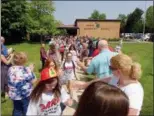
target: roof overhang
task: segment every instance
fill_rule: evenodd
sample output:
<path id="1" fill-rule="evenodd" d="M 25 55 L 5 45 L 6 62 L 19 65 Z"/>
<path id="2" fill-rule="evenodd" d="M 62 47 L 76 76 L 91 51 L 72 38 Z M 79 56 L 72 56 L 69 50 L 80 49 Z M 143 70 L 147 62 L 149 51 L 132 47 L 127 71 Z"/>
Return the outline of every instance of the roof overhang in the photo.
<path id="1" fill-rule="evenodd" d="M 58 26 L 57 29 L 79 29 L 79 27 L 72 25 L 61 25 L 63 26 Z"/>

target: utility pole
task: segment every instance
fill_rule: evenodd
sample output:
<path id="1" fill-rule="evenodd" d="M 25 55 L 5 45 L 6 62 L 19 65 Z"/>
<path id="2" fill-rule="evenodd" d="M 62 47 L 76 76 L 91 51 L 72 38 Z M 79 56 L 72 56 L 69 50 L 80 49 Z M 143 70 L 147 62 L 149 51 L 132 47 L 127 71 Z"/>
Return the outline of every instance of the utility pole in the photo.
<path id="1" fill-rule="evenodd" d="M 145 35 L 145 30 L 146 18 L 146 5 L 147 1 L 145 1 L 145 10 L 144 8 L 145 12 L 144 10 L 144 15 L 143 28 L 143 39 Z"/>

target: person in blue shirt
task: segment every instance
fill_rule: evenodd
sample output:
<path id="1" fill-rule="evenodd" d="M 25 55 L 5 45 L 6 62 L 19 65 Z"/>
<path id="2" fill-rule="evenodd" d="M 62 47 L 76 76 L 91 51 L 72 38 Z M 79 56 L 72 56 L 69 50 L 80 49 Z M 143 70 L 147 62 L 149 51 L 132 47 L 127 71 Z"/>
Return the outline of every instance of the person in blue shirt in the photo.
<path id="1" fill-rule="evenodd" d="M 93 58 L 89 66 L 88 67 L 84 66 L 81 62 L 78 61 L 77 63 L 81 68 L 84 71 L 89 74 L 95 73 L 98 79 L 104 80 L 105 82 L 110 80 L 109 77 L 110 77 L 112 73 L 109 67 L 110 65 L 110 59 L 114 56 L 118 54 L 117 52 L 111 52 L 108 47 L 108 42 L 105 40 L 100 40 L 98 44 L 98 48 L 101 52 L 97 56 Z"/>
<path id="2" fill-rule="evenodd" d="M 5 41 L 4 37 L 1 36 L 1 41 L 2 47 L 1 54 L 5 56 L 6 58 L 8 55 L 8 50 L 6 46 L 4 45 Z"/>

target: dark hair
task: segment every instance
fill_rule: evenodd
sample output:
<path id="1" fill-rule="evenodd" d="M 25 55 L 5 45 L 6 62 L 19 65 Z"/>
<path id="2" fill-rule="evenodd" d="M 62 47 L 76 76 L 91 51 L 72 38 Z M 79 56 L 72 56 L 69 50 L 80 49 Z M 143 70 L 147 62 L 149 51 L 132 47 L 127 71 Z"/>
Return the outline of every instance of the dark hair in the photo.
<path id="1" fill-rule="evenodd" d="M 109 85 L 101 81 L 96 81 L 98 82 L 94 82 L 87 87 L 81 97 L 76 111 L 74 116 L 127 116 L 128 114 L 129 106 L 129 102 L 128 98 L 123 91 L 122 91 L 118 88 L 115 87 L 111 85 Z"/>
<path id="2" fill-rule="evenodd" d="M 47 79 L 49 80 L 40 81 L 33 90 L 30 96 L 30 100 L 31 98 L 32 102 L 36 102 L 34 103 L 38 102 L 38 101 L 45 89 L 45 84 L 49 82 L 54 82 L 56 78 L 57 80 L 57 84 L 55 88 L 54 87 L 53 91 L 51 91 L 55 96 L 56 97 L 60 97 L 61 93 L 60 91 L 61 89 L 60 82 L 58 77 L 53 77 L 55 78 Z"/>
<path id="3" fill-rule="evenodd" d="M 55 66 L 55 70 L 58 71 L 59 68 L 55 60 L 51 58 L 48 57 L 45 62 L 45 64 L 43 68 L 45 68 L 50 67 L 50 63 L 53 62 Z"/>
<path id="4" fill-rule="evenodd" d="M 71 49 L 72 47 L 73 49 L 74 50 L 76 51 L 76 48 L 74 44 L 72 44 L 69 48 L 69 52 Z"/>

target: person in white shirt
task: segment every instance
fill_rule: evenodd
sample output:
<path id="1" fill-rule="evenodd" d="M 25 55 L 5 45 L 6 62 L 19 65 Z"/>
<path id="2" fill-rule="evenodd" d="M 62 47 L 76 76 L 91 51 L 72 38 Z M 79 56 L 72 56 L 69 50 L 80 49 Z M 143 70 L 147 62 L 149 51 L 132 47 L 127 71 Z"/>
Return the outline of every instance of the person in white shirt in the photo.
<path id="1" fill-rule="evenodd" d="M 71 96 L 71 98 L 73 98 L 72 85 L 72 81 L 75 80 L 76 75 L 75 71 L 76 65 L 74 61 L 72 59 L 72 53 L 68 52 L 66 55 L 66 59 L 62 64 L 61 68 L 63 72 L 63 74 L 60 79 L 61 80 L 61 84 L 64 85 L 66 84 L 68 90 Z"/>
<path id="2" fill-rule="evenodd" d="M 36 86 L 32 92 L 31 96 L 30 97 L 30 101 L 26 115 L 43 115 L 58 116 L 62 115 L 61 103 L 62 103 L 66 105 L 71 106 L 72 105 L 72 101 L 66 91 L 60 86 L 58 76 L 56 70 L 55 70 L 52 68 L 44 68 L 41 73 L 41 77 L 40 81 Z"/>
<path id="3" fill-rule="evenodd" d="M 144 92 L 141 84 L 138 80 L 140 79 L 141 75 L 141 68 L 140 64 L 136 63 L 134 63 L 130 57 L 124 54 L 120 54 L 111 58 L 111 62 L 110 69 L 111 69 L 114 76 L 118 78 L 119 78 L 119 82 L 117 86 L 123 90 L 125 92 L 129 99 L 129 115 L 132 116 L 138 116 L 140 113 L 142 106 L 143 102 Z"/>
<path id="4" fill-rule="evenodd" d="M 69 52 L 73 53 L 72 54 L 72 60 L 75 62 L 80 59 L 78 59 L 78 56 L 79 55 L 74 44 L 72 44 L 69 48 Z"/>

